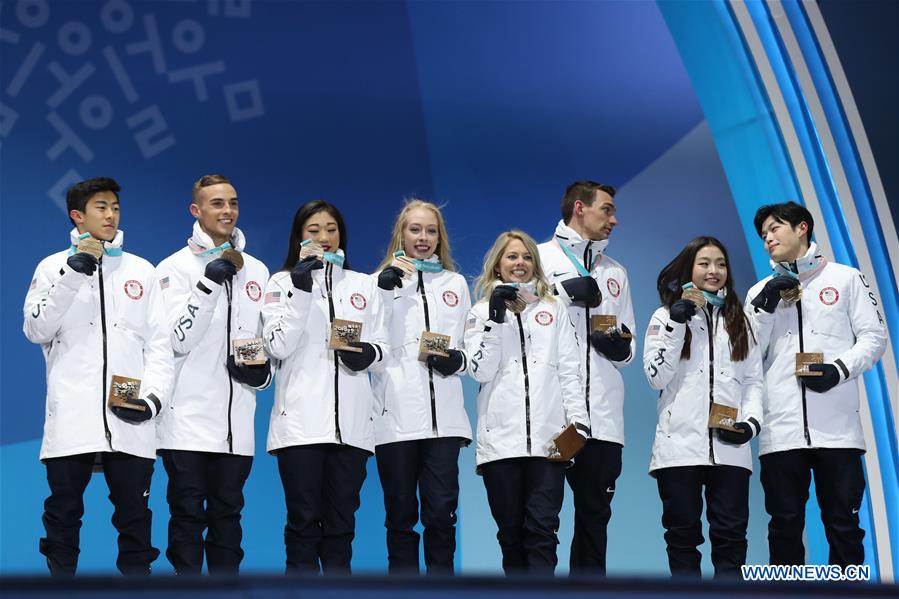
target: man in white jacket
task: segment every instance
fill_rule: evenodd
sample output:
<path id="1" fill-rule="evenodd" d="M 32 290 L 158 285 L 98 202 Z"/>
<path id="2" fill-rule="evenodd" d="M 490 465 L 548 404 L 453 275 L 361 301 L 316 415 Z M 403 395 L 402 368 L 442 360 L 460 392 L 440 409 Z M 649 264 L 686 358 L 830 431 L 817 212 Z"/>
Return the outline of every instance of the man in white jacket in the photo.
<path id="1" fill-rule="evenodd" d="M 878 307 L 879 303 L 862 273 L 854 268 L 828 261 L 811 240 L 814 222 L 808 210 L 794 202 L 764 206 L 757 211 L 754 222 L 769 254 L 775 273 L 750 288 L 745 305 L 755 329 L 763 356 L 766 379 L 765 422 L 760 435 L 761 481 L 765 491 L 765 507 L 771 517 L 769 528 L 770 563 L 800 565 L 806 560 L 802 534 L 812 472 L 830 551 L 829 563 L 842 566 L 864 563 L 863 535 L 858 516 L 865 486 L 861 456 L 865 446 L 859 414 L 858 378 L 881 358 L 886 346 L 886 328 Z M 823 361 L 809 365 L 807 369 L 820 375 L 796 377 L 796 353 L 823 352 Z M 798 289 L 802 290 L 797 302 L 790 303 L 781 293 Z"/>
<path id="2" fill-rule="evenodd" d="M 617 224 L 614 187 L 590 181 L 577 181 L 568 186 L 561 202 L 562 219 L 557 225 L 553 239 L 538 246 L 546 277 L 555 285 L 558 296 L 566 305 L 577 332 L 589 341 L 581 347 L 580 362 L 585 379 L 585 395 L 591 431 L 587 444 L 566 474 L 574 495 L 575 521 L 570 556 L 570 572 L 605 575 L 606 565 L 607 526 L 611 516 L 611 502 L 621 470 L 621 455 L 624 439 L 623 412 L 624 386 L 619 370 L 631 362 L 635 351 L 635 339 L 620 335 L 634 330 L 634 315 L 627 273 L 623 266 L 605 253 L 610 234 Z M 592 315 L 615 315 L 620 330 L 610 332 L 592 331 L 591 320 Z"/>
<path id="3" fill-rule="evenodd" d="M 239 213 L 237 192 L 225 175 L 206 175 L 194 183 L 190 211 L 197 220 L 185 247 L 159 263 L 158 271 L 167 314 L 167 329 L 175 358 L 175 386 L 170 407 L 158 418 L 158 449 L 169 477 L 167 497 L 170 511 L 167 557 L 179 575 L 201 573 L 205 553 L 209 574 L 237 574 L 244 554 L 242 547 L 241 511 L 244 504 L 243 488 L 251 468 L 254 451 L 255 392 L 271 382 L 270 360 L 258 365 L 236 364 L 233 340 L 260 338 L 263 289 L 270 275 L 264 264 L 244 251 L 245 237 L 236 226 Z"/>
<path id="4" fill-rule="evenodd" d="M 144 259 L 122 251 L 123 233 L 118 230 L 120 186 L 111 178 L 99 177 L 74 184 L 67 194 L 67 208 L 74 227 L 70 235 L 71 246 L 40 261 L 24 303 L 24 333 L 31 342 L 40 344 L 47 364 L 47 391 L 44 434 L 39 458 L 46 466 L 50 495 L 45 502 L 43 520 L 47 535 L 40 540 L 40 552 L 46 556 L 51 575 L 73 575 L 77 567 L 84 493 L 96 461 L 101 464 L 114 506 L 112 521 L 119 534 L 117 567 L 125 575 L 147 575 L 159 552 L 151 543 L 151 513 L 148 507 L 149 489 L 155 461 L 155 426 L 152 420 L 164 407 L 172 386 L 173 364 L 164 324 L 164 307 L 153 266 Z M 140 379 L 139 394 L 130 408 L 108 406 L 112 376 Z M 80 242 L 92 242 L 100 257 L 78 249 Z"/>

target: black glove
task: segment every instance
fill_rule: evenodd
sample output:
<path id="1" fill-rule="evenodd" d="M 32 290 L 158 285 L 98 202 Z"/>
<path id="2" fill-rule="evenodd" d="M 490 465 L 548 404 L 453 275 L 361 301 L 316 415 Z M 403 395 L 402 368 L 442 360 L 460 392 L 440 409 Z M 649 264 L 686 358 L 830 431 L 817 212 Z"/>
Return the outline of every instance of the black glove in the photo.
<path id="1" fill-rule="evenodd" d="M 139 399 L 128 402 L 135 405 L 142 405 L 146 408 L 143 410 L 132 409 L 115 406 L 110 408 L 115 415 L 122 420 L 131 424 L 138 424 L 153 418 L 153 413 L 149 405 L 148 400 L 153 402 L 158 412 L 161 408 L 161 403 L 153 394 L 149 394 L 147 399 Z"/>
<path id="2" fill-rule="evenodd" d="M 404 272 L 399 267 L 393 266 L 388 266 L 378 275 L 378 288 L 388 291 L 392 290 L 398 287 L 402 289 L 403 283 L 403 278 Z"/>
<path id="3" fill-rule="evenodd" d="M 249 365 L 236 363 L 233 355 L 229 355 L 227 359 L 227 368 L 232 378 L 237 381 L 251 387 L 258 388 L 264 385 L 268 379 L 270 372 L 270 360 L 266 359 L 265 365 Z"/>
<path id="4" fill-rule="evenodd" d="M 572 302 L 580 302 L 591 308 L 598 307 L 602 300 L 602 295 L 597 284 L 596 280 L 589 276 L 582 276 L 569 279 L 561 282 L 561 285 L 570 298 Z"/>
<path id="5" fill-rule="evenodd" d="M 371 365 L 375 359 L 376 352 L 373 345 L 363 342 L 349 342 L 349 346 L 361 348 L 363 352 L 355 352 L 343 350 L 338 350 L 338 355 L 345 366 L 351 370 L 356 371 L 362 371 Z"/>
<path id="6" fill-rule="evenodd" d="M 742 445 L 750 441 L 753 436 L 752 424 L 745 422 L 738 422 L 734 424 L 734 428 L 739 428 L 741 432 L 737 432 L 724 429 L 718 429 L 718 437 L 723 442 L 734 445 Z"/>
<path id="7" fill-rule="evenodd" d="M 799 285 L 798 279 L 783 275 L 777 275 L 767 282 L 760 293 L 755 298 L 751 300 L 751 305 L 772 315 L 781 299 L 780 292 L 795 288 Z"/>
<path id="8" fill-rule="evenodd" d="M 622 338 L 620 331 L 616 330 L 609 334 L 601 331 L 594 331 L 590 336 L 590 342 L 595 350 L 610 360 L 618 362 L 626 360 L 630 354 L 631 348 L 631 338 Z M 623 323 L 621 327 L 623 332 L 628 333 L 631 332 Z"/>
<path id="9" fill-rule="evenodd" d="M 671 320 L 678 323 L 684 324 L 694 316 L 698 306 L 692 301 L 684 299 L 679 299 L 672 305 L 669 312 Z"/>
<path id="10" fill-rule="evenodd" d="M 314 256 L 309 256 L 298 263 L 292 270 L 290 274 L 291 280 L 294 287 L 302 291 L 311 292 L 313 282 L 312 275 L 312 271 L 324 268 L 323 261 Z"/>
<path id="11" fill-rule="evenodd" d="M 97 267 L 98 263 L 97 258 L 92 255 L 85 252 L 78 252 L 67 258 L 67 265 L 73 270 L 85 275 L 92 276 Z"/>
<path id="12" fill-rule="evenodd" d="M 219 285 L 223 284 L 225 280 L 229 280 L 237 273 L 237 269 L 234 263 L 223 258 L 219 258 L 209 262 L 206 266 L 205 271 L 205 277 Z"/>
<path id="13" fill-rule="evenodd" d="M 431 355 L 427 357 L 427 364 L 435 370 L 445 377 L 451 376 L 459 371 L 464 361 L 462 352 L 454 349 L 450 349 L 446 350 L 449 355 L 447 357 L 435 355 Z"/>
<path id="14" fill-rule="evenodd" d="M 505 302 L 513 300 L 517 297 L 517 289 L 509 285 L 497 285 L 492 292 L 489 301 L 489 320 L 497 324 L 501 324 L 505 321 L 506 307 Z"/>
<path id="15" fill-rule="evenodd" d="M 808 389 L 820 393 L 827 392 L 841 382 L 840 374 L 838 369 L 834 364 L 815 363 L 808 366 L 808 371 L 819 371 L 823 373 L 821 376 L 812 376 L 802 377 L 802 381 Z"/>

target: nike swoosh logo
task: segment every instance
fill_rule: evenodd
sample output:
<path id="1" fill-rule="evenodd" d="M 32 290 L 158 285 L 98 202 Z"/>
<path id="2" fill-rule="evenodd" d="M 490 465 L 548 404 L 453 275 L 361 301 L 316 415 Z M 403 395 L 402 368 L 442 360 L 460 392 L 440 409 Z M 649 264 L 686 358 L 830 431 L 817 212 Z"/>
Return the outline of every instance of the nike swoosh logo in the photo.
<path id="1" fill-rule="evenodd" d="M 556 272 L 550 273 L 550 275 L 549 276 L 554 278 L 557 277 L 568 274 L 566 271 L 562 271 L 560 272 Z"/>
<path id="2" fill-rule="evenodd" d="M 614 493 L 615 491 L 616 490 L 612 487 L 608 487 L 606 490 L 607 493 Z"/>
<path id="3" fill-rule="evenodd" d="M 859 509 L 857 508 L 853 508 L 852 511 L 852 515 L 857 514 L 859 513 Z"/>
<path id="4" fill-rule="evenodd" d="M 143 497 L 148 497 L 150 494 L 149 490 L 145 490 L 143 493 Z"/>

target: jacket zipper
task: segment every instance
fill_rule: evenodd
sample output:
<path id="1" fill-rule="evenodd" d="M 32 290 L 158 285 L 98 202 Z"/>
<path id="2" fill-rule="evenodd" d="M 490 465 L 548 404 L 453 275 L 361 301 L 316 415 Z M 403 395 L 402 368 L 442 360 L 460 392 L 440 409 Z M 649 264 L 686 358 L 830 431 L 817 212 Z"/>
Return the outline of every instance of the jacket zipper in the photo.
<path id="1" fill-rule="evenodd" d="M 709 416 L 713 408 L 714 400 L 714 371 L 715 367 L 714 354 L 714 342 L 712 309 L 710 305 L 705 314 L 707 322 L 709 343 Z M 715 457 L 713 447 L 713 431 L 710 427 L 708 430 L 709 458 L 711 464 L 715 464 Z"/>
<path id="2" fill-rule="evenodd" d="M 529 385 L 529 378 L 527 364 L 527 359 L 525 342 L 525 338 L 522 320 L 519 312 L 516 317 L 519 326 L 519 330 L 521 350 L 521 355 L 524 379 L 525 401 L 526 433 L 527 453 L 531 455 L 532 444 L 531 435 L 530 408 Z"/>
<path id="3" fill-rule="evenodd" d="M 586 320 L 585 325 L 586 340 L 585 338 L 586 362 L 585 385 L 585 400 L 588 426 L 592 426 L 590 407 L 590 390 L 591 368 L 591 349 L 590 338 L 592 330 L 590 307 L 585 305 Z M 592 270 L 592 256 L 591 245 L 588 241 L 584 254 L 584 264 L 589 276 L 590 270 Z"/>
<path id="4" fill-rule="evenodd" d="M 111 451 L 113 450 L 111 432 L 108 423 L 106 411 L 107 381 L 108 356 L 107 355 L 107 334 L 104 285 L 102 261 L 102 256 L 98 264 L 98 277 L 100 304 L 102 339 L 102 347 L 103 365 L 102 374 L 103 378 L 101 404 L 105 437 Z"/>
<path id="5" fill-rule="evenodd" d="M 334 361 L 334 413 L 335 435 L 337 444 L 342 444 L 342 437 L 340 429 L 339 414 L 339 355 L 336 349 L 333 353 Z M 335 311 L 332 293 L 333 280 L 332 282 L 333 266 L 329 261 L 325 266 L 325 285 L 329 308 L 329 324 L 334 322 L 335 317 Z"/>
<path id="6" fill-rule="evenodd" d="M 428 372 L 430 400 L 432 427 L 432 432 L 435 437 L 438 435 L 435 392 L 433 376 L 433 369 L 430 365 L 426 363 Z M 430 332 L 429 309 L 425 291 L 425 287 L 423 277 L 423 271 L 418 271 L 418 288 L 421 297 L 425 323 L 425 330 Z"/>
<path id="7" fill-rule="evenodd" d="M 227 299 L 227 322 L 226 329 L 227 333 L 226 342 L 226 356 L 230 354 L 231 342 L 232 295 L 233 291 L 231 281 L 225 281 L 225 288 Z M 229 373 L 228 379 L 229 385 L 228 418 L 228 431 L 227 440 L 229 453 L 233 453 L 232 416 L 233 392 L 233 381 Z"/>
<path id="8" fill-rule="evenodd" d="M 808 446 L 812 446 L 808 422 L 806 396 L 806 388 L 804 383 L 800 382 L 802 405 L 804 435 Z M 801 299 L 796 302 L 798 321 L 799 349 L 800 353 L 804 352 L 803 321 L 802 316 Z"/>

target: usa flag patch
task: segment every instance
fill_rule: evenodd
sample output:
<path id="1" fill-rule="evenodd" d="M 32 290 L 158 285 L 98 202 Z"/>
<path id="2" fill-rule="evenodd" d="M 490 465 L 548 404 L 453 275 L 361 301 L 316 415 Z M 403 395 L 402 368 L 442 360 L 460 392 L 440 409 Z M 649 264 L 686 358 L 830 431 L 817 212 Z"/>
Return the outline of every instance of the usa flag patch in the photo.
<path id="1" fill-rule="evenodd" d="M 660 329 L 660 325 L 655 324 L 650 326 L 648 330 L 648 335 L 651 336 L 656 335 L 659 333 Z"/>
<path id="2" fill-rule="evenodd" d="M 273 291 L 265 294 L 265 298 L 264 303 L 267 304 L 280 301 L 281 293 L 280 291 Z"/>
<path id="3" fill-rule="evenodd" d="M 170 284 L 170 280 L 168 276 L 166 276 L 159 281 L 160 287 L 162 290 L 169 288 Z"/>

